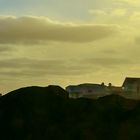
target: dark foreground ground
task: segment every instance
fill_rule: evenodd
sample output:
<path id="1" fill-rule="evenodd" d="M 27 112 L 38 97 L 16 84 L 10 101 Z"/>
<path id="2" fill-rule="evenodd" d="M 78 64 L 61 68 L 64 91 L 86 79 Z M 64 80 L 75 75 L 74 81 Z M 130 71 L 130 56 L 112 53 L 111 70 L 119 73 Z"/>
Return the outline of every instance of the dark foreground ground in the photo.
<path id="1" fill-rule="evenodd" d="M 20 89 L 9 93 L 1 97 L 0 98 L 0 140 L 140 140 L 140 101 L 130 100 L 124 98 L 116 95 L 112 95 L 100 98 L 96 100 L 84 99 L 69 99 L 66 91 L 61 88 L 57 86 L 50 86 L 45 88 L 39 87 L 29 87 Z"/>

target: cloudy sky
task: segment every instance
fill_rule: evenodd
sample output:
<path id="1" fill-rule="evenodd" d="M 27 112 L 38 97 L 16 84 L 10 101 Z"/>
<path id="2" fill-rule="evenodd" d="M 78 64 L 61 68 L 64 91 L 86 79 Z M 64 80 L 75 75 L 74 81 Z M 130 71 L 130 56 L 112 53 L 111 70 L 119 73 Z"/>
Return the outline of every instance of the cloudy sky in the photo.
<path id="1" fill-rule="evenodd" d="M 110 81 L 115 85 L 121 85 L 126 76 L 135 76 L 140 77 L 140 65 L 139 61 L 140 57 L 140 10 L 140 0 L 69 0 L 0 0 L 0 80 L 0 88 L 1 92 L 6 92 L 20 87 L 34 85 L 45 86 L 51 84 L 59 85 L 64 87 L 70 84 L 88 83 L 100 83 L 104 81 L 107 85 Z"/>

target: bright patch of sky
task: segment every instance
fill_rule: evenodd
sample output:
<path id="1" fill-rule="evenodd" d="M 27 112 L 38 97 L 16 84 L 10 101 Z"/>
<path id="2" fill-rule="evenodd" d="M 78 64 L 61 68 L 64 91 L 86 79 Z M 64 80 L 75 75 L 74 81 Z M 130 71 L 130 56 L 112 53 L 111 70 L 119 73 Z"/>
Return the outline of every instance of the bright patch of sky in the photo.
<path id="1" fill-rule="evenodd" d="M 61 17 L 68 19 L 73 18 L 77 18 L 81 19 L 82 18 L 86 18 L 88 9 L 91 8 L 90 4 L 87 4 L 92 2 L 88 1 L 86 2 L 79 0 L 76 1 L 72 0 L 35 0 L 0 0 L 0 13 L 3 14 L 13 15 L 13 14 L 17 16 L 26 15 L 33 15 L 49 16 L 58 17 L 63 18 Z"/>
<path id="2" fill-rule="evenodd" d="M 0 0 L 0 13 L 3 14 L 14 15 L 19 16 L 24 15 L 49 16 L 56 18 L 59 18 L 68 20 L 75 19 L 80 20 L 89 19 L 90 17 L 89 13 L 88 15 L 88 10 L 91 9 L 100 9 L 109 8 L 113 7 L 115 3 L 110 3 L 110 1 L 94 0 L 58 0 L 60 1 L 56 0 Z"/>
<path id="3" fill-rule="evenodd" d="M 128 0 L 82 0 L 0 0 L 0 14 L 3 15 L 8 15 L 23 16 L 28 15 L 41 16 L 45 16 L 53 18 L 60 20 L 64 20 L 69 21 L 73 20 L 78 21 L 83 21 L 87 20 L 87 21 L 91 19 L 91 14 L 90 16 L 89 11 L 94 11 L 92 10 L 98 11 L 96 10 L 109 13 L 114 10 L 119 9 L 125 9 L 129 10 L 129 12 L 135 11 L 139 11 L 139 6 L 140 8 L 139 1 L 135 0 L 132 1 Z"/>

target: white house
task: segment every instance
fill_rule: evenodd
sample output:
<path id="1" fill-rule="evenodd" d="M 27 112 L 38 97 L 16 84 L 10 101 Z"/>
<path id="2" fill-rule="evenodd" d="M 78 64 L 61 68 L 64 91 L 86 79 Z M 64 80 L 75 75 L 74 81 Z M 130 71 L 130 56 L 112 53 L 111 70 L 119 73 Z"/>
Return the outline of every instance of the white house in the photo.
<path id="1" fill-rule="evenodd" d="M 69 93 L 69 97 L 74 98 L 84 97 L 89 98 L 96 98 L 107 95 L 109 94 L 109 90 L 108 90 L 107 86 L 102 83 L 103 84 L 98 84 L 84 83 L 86 84 L 75 85 L 71 85 L 66 87 L 66 91 L 70 92 Z"/>

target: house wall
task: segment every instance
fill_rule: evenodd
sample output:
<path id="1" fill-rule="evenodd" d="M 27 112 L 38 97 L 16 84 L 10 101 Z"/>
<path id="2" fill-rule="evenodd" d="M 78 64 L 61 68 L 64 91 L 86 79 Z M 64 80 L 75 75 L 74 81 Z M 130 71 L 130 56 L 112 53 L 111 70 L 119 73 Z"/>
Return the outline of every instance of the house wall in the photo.
<path id="1" fill-rule="evenodd" d="M 101 87 L 97 86 L 98 87 L 94 86 L 93 87 L 91 86 L 87 86 L 89 87 L 85 86 L 86 87 L 83 86 L 79 87 L 81 86 L 70 86 L 65 89 L 69 92 L 69 97 L 72 98 L 86 97 L 87 98 L 96 97 L 100 97 L 106 95 L 108 93 L 106 89 L 106 87 L 102 87 L 101 85 Z"/>
<path id="2" fill-rule="evenodd" d="M 135 83 L 133 84 L 128 84 L 123 87 L 124 92 L 131 93 L 140 93 L 140 83 Z"/>

